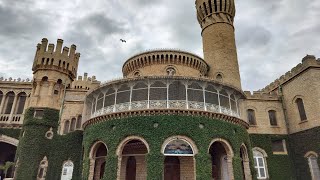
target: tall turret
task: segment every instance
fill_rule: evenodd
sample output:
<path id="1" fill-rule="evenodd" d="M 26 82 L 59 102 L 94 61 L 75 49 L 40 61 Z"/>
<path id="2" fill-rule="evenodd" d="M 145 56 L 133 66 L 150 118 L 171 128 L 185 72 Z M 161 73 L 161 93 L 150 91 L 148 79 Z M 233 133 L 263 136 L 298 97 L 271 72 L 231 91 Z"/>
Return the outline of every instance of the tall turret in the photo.
<path id="1" fill-rule="evenodd" d="M 56 49 L 54 44 L 48 44 L 48 40 L 45 38 L 43 38 L 41 43 L 38 44 L 36 52 L 32 69 L 33 71 L 33 79 L 34 85 L 33 90 L 31 96 L 30 107 L 48 107 L 56 109 L 60 109 L 60 107 L 64 94 L 64 89 L 70 85 L 72 81 L 76 78 L 77 74 L 78 65 L 80 56 L 80 53 L 76 53 L 76 46 L 72 44 L 70 48 L 66 47 L 62 48 L 63 44 L 63 40 L 59 39 L 57 41 Z"/>
<path id="2" fill-rule="evenodd" d="M 209 64 L 210 68 L 208 75 L 210 77 L 224 82 L 232 85 L 238 88 L 241 88 L 241 84 L 240 77 L 235 40 L 234 28 L 233 24 L 235 15 L 235 5 L 234 0 L 196 0 L 197 18 L 200 25 L 202 29 L 203 49 L 204 55 L 204 60 Z"/>

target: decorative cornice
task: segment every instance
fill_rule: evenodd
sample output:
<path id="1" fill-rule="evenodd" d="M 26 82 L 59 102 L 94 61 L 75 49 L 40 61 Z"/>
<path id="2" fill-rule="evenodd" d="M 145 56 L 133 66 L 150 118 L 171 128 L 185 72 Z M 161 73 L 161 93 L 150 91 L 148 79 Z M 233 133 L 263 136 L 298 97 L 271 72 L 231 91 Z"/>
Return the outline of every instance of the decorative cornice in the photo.
<path id="1" fill-rule="evenodd" d="M 187 52 L 179 50 L 167 49 L 162 49 L 158 50 L 152 50 L 141 53 L 134 56 L 128 59 L 124 64 L 122 69 L 124 76 L 126 76 L 132 72 L 140 68 L 156 64 L 177 64 L 191 67 L 198 70 L 204 75 L 208 72 L 209 68 L 208 64 L 200 57 L 194 54 Z"/>
<path id="2" fill-rule="evenodd" d="M 223 121 L 238 125 L 247 129 L 249 128 L 249 124 L 241 119 L 223 114 L 204 111 L 194 110 L 166 109 L 151 109 L 149 110 L 144 110 L 130 111 L 113 113 L 99 116 L 88 120 L 82 125 L 85 130 L 88 126 L 107 121 L 115 119 L 120 119 L 133 117 L 142 116 L 148 116 L 167 115 L 172 115 L 191 116 L 204 117 Z"/>

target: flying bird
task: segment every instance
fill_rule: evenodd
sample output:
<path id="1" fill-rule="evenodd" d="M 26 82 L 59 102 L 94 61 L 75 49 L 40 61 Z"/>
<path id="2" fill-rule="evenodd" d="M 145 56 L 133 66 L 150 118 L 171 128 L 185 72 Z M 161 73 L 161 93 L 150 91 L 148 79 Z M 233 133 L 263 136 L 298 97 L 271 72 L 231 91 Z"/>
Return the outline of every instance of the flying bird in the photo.
<path id="1" fill-rule="evenodd" d="M 126 43 L 126 40 L 122 39 L 120 39 L 121 42 Z"/>

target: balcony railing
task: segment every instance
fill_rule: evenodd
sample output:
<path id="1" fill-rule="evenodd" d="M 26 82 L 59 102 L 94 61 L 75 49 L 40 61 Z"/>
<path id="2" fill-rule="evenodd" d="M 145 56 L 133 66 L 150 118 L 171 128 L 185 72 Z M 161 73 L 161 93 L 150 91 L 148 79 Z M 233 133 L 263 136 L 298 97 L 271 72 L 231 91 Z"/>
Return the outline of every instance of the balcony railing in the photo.
<path id="1" fill-rule="evenodd" d="M 9 124 L 15 125 L 19 124 L 17 125 L 21 125 L 23 124 L 24 116 L 23 114 L 13 114 L 11 117 L 10 114 L 0 114 L 0 124 L 6 124 L 10 125 Z"/>

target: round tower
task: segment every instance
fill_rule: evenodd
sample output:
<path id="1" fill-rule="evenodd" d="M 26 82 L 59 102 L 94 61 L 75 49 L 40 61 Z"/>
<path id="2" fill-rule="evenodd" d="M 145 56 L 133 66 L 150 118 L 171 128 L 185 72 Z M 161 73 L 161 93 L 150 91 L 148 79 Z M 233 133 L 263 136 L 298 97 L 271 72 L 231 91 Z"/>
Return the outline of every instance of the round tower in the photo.
<path id="1" fill-rule="evenodd" d="M 200 25 L 202 29 L 203 49 L 204 55 L 204 59 L 210 67 L 209 71 L 208 76 L 215 79 L 232 85 L 240 89 L 241 89 L 241 85 L 238 61 L 237 58 L 237 53 L 235 41 L 234 27 L 233 25 L 235 14 L 235 5 L 234 0 L 196 0 L 197 18 Z"/>
<path id="2" fill-rule="evenodd" d="M 63 44 L 63 40 L 58 38 L 57 42 L 56 49 L 54 44 L 48 44 L 48 40 L 45 38 L 43 38 L 41 43 L 38 44 L 33 65 L 33 79 L 34 85 L 33 90 L 31 96 L 30 107 L 48 107 L 56 109 L 60 109 L 61 102 L 64 96 L 64 89 L 67 88 L 76 77 L 80 55 L 80 53 L 76 53 L 76 46 L 72 44 L 70 48 L 66 47 L 62 48 Z"/>

